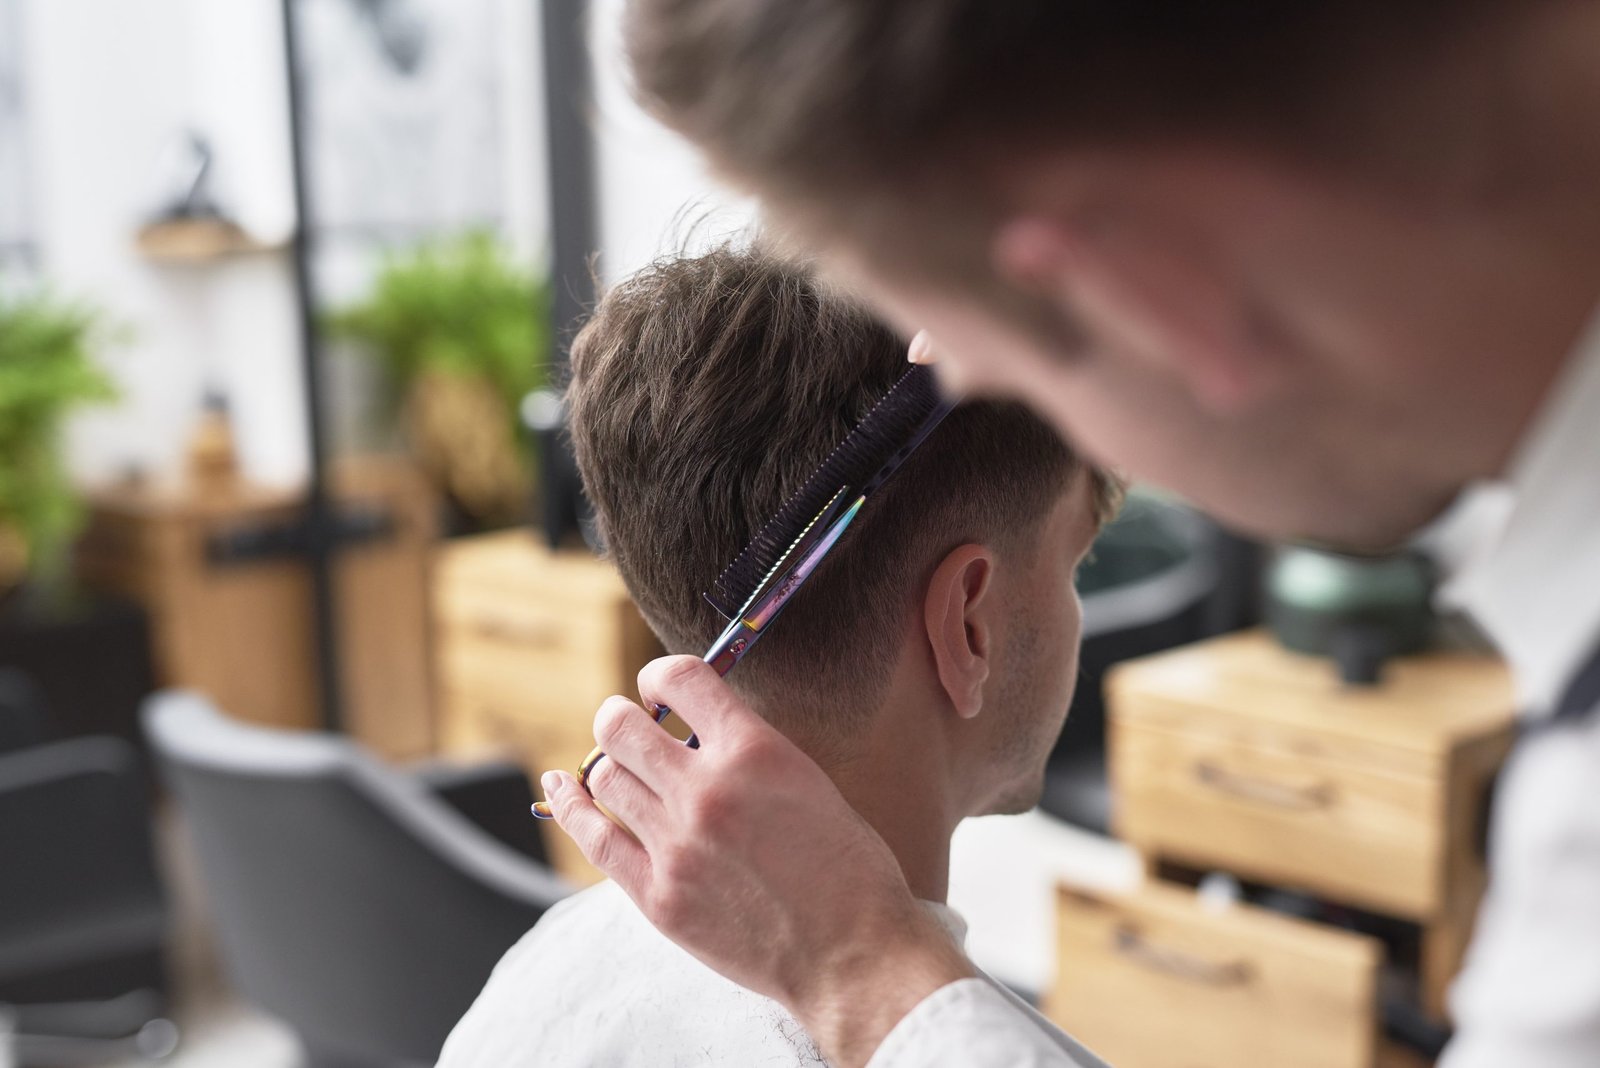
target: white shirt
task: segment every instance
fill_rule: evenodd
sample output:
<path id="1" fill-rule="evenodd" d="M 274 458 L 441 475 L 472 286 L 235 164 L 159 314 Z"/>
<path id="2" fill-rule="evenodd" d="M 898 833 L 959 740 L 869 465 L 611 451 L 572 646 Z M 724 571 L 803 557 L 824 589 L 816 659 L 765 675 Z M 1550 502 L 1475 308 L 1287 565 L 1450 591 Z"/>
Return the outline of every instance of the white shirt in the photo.
<path id="1" fill-rule="evenodd" d="M 521 1066 L 632 1068 L 721 1065 L 743 1068 L 826 1068 L 820 1052 L 793 1017 L 777 1003 L 746 990 L 717 974 L 656 931 L 616 885 L 607 881 L 557 904 L 499 963 L 481 994 L 446 1042 L 438 1068 L 517 1068 Z M 1022 1020 L 1041 1021 L 1026 1005 L 985 978 L 952 984 L 925 1001 L 918 1011 L 941 1006 L 980 1029 L 985 1025 L 969 1006 L 990 1004 L 990 997 L 970 998 L 969 987 L 990 992 L 1012 1028 Z M 1056 1031 L 1056 1064 L 1096 1068 L 1102 1064 Z M 948 907 L 924 901 L 959 944 L 965 941 L 965 923 Z M 914 1033 L 901 1028 L 884 1045 L 914 1040 Z M 981 1044 L 981 1029 L 965 1041 Z M 983 1064 L 963 1055 L 961 1064 Z M 1007 1065 L 1027 1065 L 1028 1061 L 1006 1060 Z"/>
<path id="2" fill-rule="evenodd" d="M 1457 1033 L 1439 1068 L 1597 1068 L 1600 1064 L 1600 711 L 1583 721 L 1529 732 L 1510 759 L 1497 791 L 1491 833 L 1491 883 L 1462 975 L 1451 994 Z M 1473 614 L 1508 660 L 1525 713 L 1533 723 L 1543 719 L 1600 639 L 1600 322 L 1599 316 L 1572 357 L 1522 445 L 1505 483 L 1472 493 L 1462 507 L 1490 515 L 1444 595 Z M 895 1026 L 868 1068 L 1001 1068 L 1073 1064 L 1034 1019 L 1022 1015 L 992 987 L 969 981 L 949 984 L 923 1001 Z"/>
<path id="3" fill-rule="evenodd" d="M 1439 1068 L 1592 1068 L 1600 1064 L 1600 710 L 1570 723 L 1545 725 L 1556 701 L 1600 642 L 1600 321 L 1598 317 L 1564 371 L 1502 486 L 1479 490 L 1477 496 L 1499 497 L 1500 520 L 1491 522 L 1459 574 L 1443 589 L 1445 600 L 1472 613 L 1509 661 L 1525 718 L 1525 730 L 1499 781 L 1490 833 L 1490 885 L 1465 964 L 1450 997 L 1458 1032 Z"/>

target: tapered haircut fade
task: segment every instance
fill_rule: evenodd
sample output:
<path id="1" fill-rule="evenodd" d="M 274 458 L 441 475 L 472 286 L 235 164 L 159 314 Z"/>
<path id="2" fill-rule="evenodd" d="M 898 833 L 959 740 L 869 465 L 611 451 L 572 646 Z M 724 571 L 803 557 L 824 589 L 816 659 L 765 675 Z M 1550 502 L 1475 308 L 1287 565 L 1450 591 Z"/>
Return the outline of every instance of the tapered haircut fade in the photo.
<path id="1" fill-rule="evenodd" d="M 609 552 L 644 616 L 670 652 L 701 654 L 725 624 L 701 593 L 906 370 L 905 342 L 852 300 L 831 290 L 808 269 L 760 249 L 726 246 L 696 257 L 665 259 L 611 288 L 573 342 L 567 400 L 575 456 Z M 1115 484 L 1081 465 L 1053 432 L 1018 404 L 977 401 L 958 408 L 863 511 L 851 531 L 728 681 L 781 726 L 820 740 L 846 738 L 880 700 L 901 646 L 909 613 L 942 556 L 963 543 L 986 543 L 1002 555 L 1033 551 L 1046 515 L 1079 476 L 1094 478 L 1096 509 L 1113 508 Z"/>

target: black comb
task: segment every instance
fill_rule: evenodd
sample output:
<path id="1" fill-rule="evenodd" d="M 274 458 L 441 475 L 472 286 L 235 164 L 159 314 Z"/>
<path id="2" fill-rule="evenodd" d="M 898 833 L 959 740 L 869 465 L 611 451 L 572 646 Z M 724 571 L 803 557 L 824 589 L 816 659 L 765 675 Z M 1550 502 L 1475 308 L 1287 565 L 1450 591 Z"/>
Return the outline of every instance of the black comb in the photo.
<path id="1" fill-rule="evenodd" d="M 788 500 L 723 571 L 703 597 L 726 619 L 733 619 L 787 557 L 798 541 L 818 526 L 824 512 L 838 508 L 843 500 L 866 496 L 877 490 L 950 411 L 952 405 L 942 397 L 931 368 L 914 364 Z"/>

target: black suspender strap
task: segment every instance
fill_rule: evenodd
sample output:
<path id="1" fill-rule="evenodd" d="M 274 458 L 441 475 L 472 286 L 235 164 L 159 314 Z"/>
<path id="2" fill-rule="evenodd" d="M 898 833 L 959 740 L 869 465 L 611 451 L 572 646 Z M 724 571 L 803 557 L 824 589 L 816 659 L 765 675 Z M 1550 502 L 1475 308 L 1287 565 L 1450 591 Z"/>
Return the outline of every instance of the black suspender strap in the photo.
<path id="1" fill-rule="evenodd" d="M 1552 716 L 1531 723 L 1523 722 L 1518 725 L 1518 736 L 1524 738 L 1551 728 L 1576 724 L 1593 714 L 1600 714 L 1600 645 L 1598 645 L 1577 671 L 1557 701 Z M 1487 855 L 1491 811 L 1501 775 L 1498 771 L 1485 788 L 1479 823 L 1478 842 L 1481 856 Z"/>
<path id="2" fill-rule="evenodd" d="M 1584 665 L 1580 668 L 1558 700 L 1550 722 L 1571 722 L 1586 717 L 1600 708 L 1600 646 L 1597 646 Z"/>

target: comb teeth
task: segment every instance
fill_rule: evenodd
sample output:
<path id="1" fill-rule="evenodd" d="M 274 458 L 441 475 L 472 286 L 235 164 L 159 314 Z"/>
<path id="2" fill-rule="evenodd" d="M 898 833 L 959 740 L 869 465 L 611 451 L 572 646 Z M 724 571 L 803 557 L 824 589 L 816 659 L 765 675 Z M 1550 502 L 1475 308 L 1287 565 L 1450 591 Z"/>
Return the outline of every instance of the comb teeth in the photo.
<path id="1" fill-rule="evenodd" d="M 947 410 L 930 368 L 918 365 L 909 369 L 764 526 L 719 576 L 704 598 L 725 618 L 733 619 L 829 504 L 843 494 L 853 495 L 873 491 L 927 434 Z"/>

